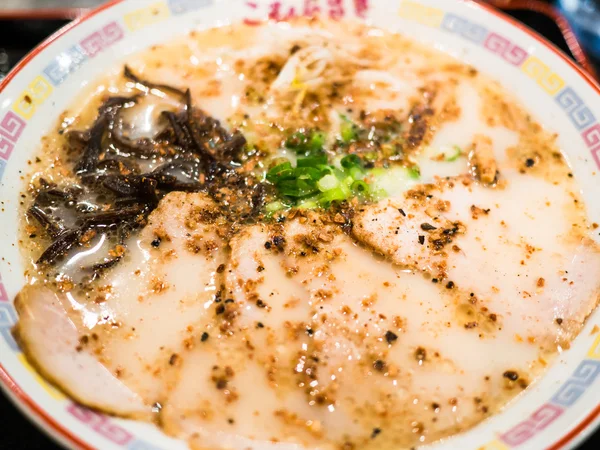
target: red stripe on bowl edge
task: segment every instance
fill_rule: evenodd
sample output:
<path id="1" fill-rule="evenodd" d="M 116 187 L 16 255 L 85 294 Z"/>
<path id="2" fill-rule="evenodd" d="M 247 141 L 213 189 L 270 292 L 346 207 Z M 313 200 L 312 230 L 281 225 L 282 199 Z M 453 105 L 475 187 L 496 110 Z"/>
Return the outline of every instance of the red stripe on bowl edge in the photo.
<path id="1" fill-rule="evenodd" d="M 67 20 L 71 20 L 84 15 L 91 10 L 88 8 L 39 8 L 35 9 L 0 9 L 0 20 Z"/>
<path id="2" fill-rule="evenodd" d="M 81 440 L 49 415 L 22 390 L 11 376 L 7 372 L 0 363 L 0 381 L 2 387 L 6 387 L 22 404 L 17 406 L 24 407 L 39 418 L 48 427 L 52 429 L 52 432 L 43 427 L 39 427 L 46 433 L 61 443 L 53 433 L 56 433 L 70 443 L 74 444 L 77 448 L 85 450 L 95 450 L 90 445 Z M 14 398 L 8 397 L 14 401 Z"/>
<path id="3" fill-rule="evenodd" d="M 67 441 L 74 445 L 78 448 L 86 450 L 94 450 L 91 446 L 77 437 L 48 414 L 23 391 L 12 377 L 8 373 L 0 362 L 0 380 L 3 387 L 7 388 L 15 397 L 9 397 L 12 401 L 16 398 L 25 408 L 38 417 L 52 432 L 47 429 L 45 427 L 41 427 L 44 432 L 48 433 L 51 437 L 56 438 L 51 432 L 56 433 Z M 0 93 L 4 92 L 3 91 L 10 82 L 27 64 L 30 61 L 44 49 L 72 29 L 101 12 L 123 1 L 124 0 L 111 0 L 104 4 L 77 18 L 50 36 L 23 58 L 9 73 L 0 83 Z"/>
<path id="4" fill-rule="evenodd" d="M 21 60 L 7 75 L 0 83 L 0 94 L 14 77 L 19 72 L 23 69 L 25 65 L 44 49 L 72 29 L 101 12 L 123 1 L 124 0 L 111 0 L 106 3 L 77 18 L 53 34 L 36 47 Z"/>
<path id="5" fill-rule="evenodd" d="M 547 39 L 534 31 L 522 23 L 487 3 L 483 0 L 462 0 L 466 3 L 469 3 L 482 9 L 522 31 L 527 34 L 538 42 L 546 47 L 559 57 L 573 69 L 600 95 L 600 84 L 587 72 L 578 65 L 574 61 Z"/>

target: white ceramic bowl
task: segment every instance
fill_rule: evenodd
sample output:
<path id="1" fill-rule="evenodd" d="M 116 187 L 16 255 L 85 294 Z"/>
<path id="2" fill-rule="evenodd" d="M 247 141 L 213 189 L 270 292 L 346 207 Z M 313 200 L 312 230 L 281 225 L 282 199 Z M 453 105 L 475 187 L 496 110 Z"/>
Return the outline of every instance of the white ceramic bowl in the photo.
<path id="1" fill-rule="evenodd" d="M 47 132 L 82 87 L 102 74 L 107 66 L 117 64 L 131 54 L 195 28 L 204 28 L 242 20 L 250 22 L 267 18 L 286 18 L 290 12 L 301 13 L 307 3 L 318 5 L 322 14 L 332 14 L 333 8 L 347 17 L 357 17 L 377 26 L 400 32 L 450 53 L 497 79 L 518 96 L 545 126 L 559 133 L 559 144 L 567 157 L 580 184 L 593 222 L 600 221 L 600 88 L 559 51 L 524 27 L 491 9 L 468 1 L 430 0 L 410 1 L 390 0 L 198 0 L 116 0 L 73 22 L 39 46 L 20 63 L 0 85 L 0 241 L 2 250 L 0 265 L 0 381 L 6 392 L 29 417 L 68 447 L 139 450 L 166 448 L 185 448 L 184 444 L 167 437 L 151 425 L 107 417 L 79 407 L 44 382 L 27 364 L 9 331 L 17 319 L 11 300 L 24 284 L 23 265 L 17 246 L 19 192 L 23 185 L 20 175 L 39 145 L 40 137 Z M 585 438 L 600 421 L 600 348 L 600 313 L 599 309 L 589 320 L 570 350 L 562 354 L 542 379 L 505 410 L 466 433 L 436 445 L 435 449 L 555 449 L 572 447 Z"/>

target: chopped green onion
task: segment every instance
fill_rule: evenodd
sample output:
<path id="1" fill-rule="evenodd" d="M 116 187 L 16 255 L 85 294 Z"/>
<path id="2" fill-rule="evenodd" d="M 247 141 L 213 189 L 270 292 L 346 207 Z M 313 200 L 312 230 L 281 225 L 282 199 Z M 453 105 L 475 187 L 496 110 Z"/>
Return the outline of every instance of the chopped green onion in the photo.
<path id="1" fill-rule="evenodd" d="M 305 200 L 300 202 L 297 206 L 300 209 L 314 209 L 318 207 L 319 206 L 318 203 L 314 200 L 308 199 L 310 200 Z"/>
<path id="2" fill-rule="evenodd" d="M 324 147 L 326 139 L 326 137 L 325 133 L 318 131 L 314 131 L 310 139 L 310 145 L 311 149 L 316 150 L 320 150 Z"/>
<path id="3" fill-rule="evenodd" d="M 304 158 L 299 158 L 297 161 L 297 167 L 313 167 L 327 164 L 327 157 L 325 153 L 321 153 L 313 156 L 309 156 Z"/>
<path id="4" fill-rule="evenodd" d="M 293 180 L 285 180 L 276 184 L 277 188 L 282 195 L 294 198 L 299 198 L 306 197 L 319 192 L 318 188 L 317 188 L 315 183 L 310 180 L 303 179 L 299 179 Z"/>
<path id="5" fill-rule="evenodd" d="M 340 113 L 340 117 L 342 120 L 340 127 L 340 132 L 341 138 L 343 143 L 349 143 L 357 140 L 358 136 L 357 129 L 359 128 L 346 116 Z"/>
<path id="6" fill-rule="evenodd" d="M 314 167 L 297 167 L 294 171 L 294 176 L 299 179 L 310 180 L 314 182 L 318 181 L 324 174 L 318 169 Z"/>
<path id="7" fill-rule="evenodd" d="M 354 167 L 358 167 L 362 168 L 363 166 L 362 161 L 358 155 L 354 154 L 350 154 L 346 156 L 344 156 L 341 160 L 341 166 L 345 169 L 350 169 Z"/>
<path id="8" fill-rule="evenodd" d="M 350 154 L 341 159 L 341 165 L 349 175 L 354 179 L 360 179 L 364 178 L 364 165 L 360 157 L 354 154 Z"/>
<path id="9" fill-rule="evenodd" d="M 335 172 L 335 168 L 329 165 L 323 164 L 319 165 L 316 165 L 317 169 L 321 170 L 324 175 L 329 174 L 334 174 Z"/>
<path id="10" fill-rule="evenodd" d="M 351 176 L 347 176 L 341 180 L 341 185 L 345 188 L 348 193 L 350 193 L 350 187 L 355 180 Z"/>
<path id="11" fill-rule="evenodd" d="M 453 162 L 457 160 L 462 154 L 462 150 L 459 146 L 455 145 L 453 148 L 453 153 L 445 156 L 445 161 L 449 162 Z"/>
<path id="12" fill-rule="evenodd" d="M 354 167 L 348 171 L 350 176 L 354 179 L 360 179 L 364 178 L 364 172 L 362 168 Z"/>
<path id="13" fill-rule="evenodd" d="M 357 135 L 353 125 L 349 126 L 342 126 L 341 136 L 344 143 L 349 143 L 356 140 Z"/>
<path id="14" fill-rule="evenodd" d="M 417 166 L 413 166 L 409 168 L 408 169 L 408 174 L 410 178 L 415 180 L 419 179 L 421 174 L 420 172 L 420 168 Z"/>
<path id="15" fill-rule="evenodd" d="M 340 182 L 336 176 L 332 174 L 327 174 L 329 175 L 326 175 L 317 182 L 317 186 L 321 192 L 329 191 L 330 190 L 335 188 L 339 186 Z"/>
<path id="16" fill-rule="evenodd" d="M 329 190 L 323 193 L 319 198 L 319 204 L 324 207 L 328 207 L 334 201 L 342 201 L 348 199 L 352 193 L 343 185 L 341 185 L 336 188 Z"/>
<path id="17" fill-rule="evenodd" d="M 352 191 L 357 193 L 358 194 L 365 194 L 369 192 L 369 185 L 365 182 L 361 180 L 357 180 L 352 183 L 351 187 Z"/>
<path id="18" fill-rule="evenodd" d="M 286 140 L 285 145 L 286 147 L 291 149 L 295 149 L 299 147 L 304 144 L 307 140 L 307 137 L 305 133 L 301 131 L 298 131 L 294 133 Z"/>
<path id="19" fill-rule="evenodd" d="M 280 210 L 284 209 L 288 206 L 283 203 L 279 201 L 275 201 L 268 203 L 265 207 L 266 211 L 269 213 L 273 213 Z"/>
<path id="20" fill-rule="evenodd" d="M 386 169 L 382 168 L 375 168 L 368 171 L 365 179 L 368 180 L 369 188 L 369 199 L 376 200 L 390 196 L 396 196 L 401 194 L 415 185 L 419 183 L 418 172 L 410 168 L 395 166 Z"/>
<path id="21" fill-rule="evenodd" d="M 306 132 L 298 131 L 294 133 L 286 140 L 285 145 L 286 148 L 293 149 L 298 155 L 311 156 L 322 152 L 326 140 L 326 136 L 324 133 L 317 130 L 310 130 Z"/>
<path id="22" fill-rule="evenodd" d="M 328 207 L 334 202 L 347 200 L 355 196 L 363 198 L 373 198 L 372 186 L 364 181 L 367 172 L 360 156 L 353 154 L 338 157 L 335 163 L 329 163 L 328 158 L 322 147 L 325 137 L 321 132 L 311 132 L 310 136 L 303 132 L 297 132 L 286 141 L 286 147 L 294 149 L 299 156 L 295 168 L 291 161 L 280 161 L 266 173 L 266 180 L 273 184 L 281 199 L 265 206 L 267 214 L 272 215 L 274 211 L 294 206 L 305 209 L 320 207 Z M 402 168 L 406 175 L 408 169 Z M 376 188 L 381 191 L 380 187 Z"/>
<path id="23" fill-rule="evenodd" d="M 266 177 L 267 180 L 273 183 L 275 183 L 279 180 L 288 178 L 293 177 L 293 169 L 291 163 L 288 161 L 277 165 L 268 171 Z"/>

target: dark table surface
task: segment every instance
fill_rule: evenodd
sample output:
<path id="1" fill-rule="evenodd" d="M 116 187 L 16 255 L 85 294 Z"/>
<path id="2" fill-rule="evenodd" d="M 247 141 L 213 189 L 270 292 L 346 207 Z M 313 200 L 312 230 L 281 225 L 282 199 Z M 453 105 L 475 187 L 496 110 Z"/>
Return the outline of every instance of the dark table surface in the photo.
<path id="1" fill-rule="evenodd" d="M 42 21 L 32 20 L 20 21 L 0 20 L 0 78 L 30 50 L 47 36 L 68 22 L 57 20 L 46 20 Z M 0 449 L 32 449 L 59 450 L 58 446 L 26 419 L 0 391 Z M 512 14 L 517 18 L 545 36 L 568 54 L 568 50 L 555 24 L 550 20 L 536 13 L 524 12 L 519 12 Z M 600 450 L 600 430 L 579 448 L 582 450 Z M 595 61 L 599 74 L 600 72 L 600 61 Z"/>

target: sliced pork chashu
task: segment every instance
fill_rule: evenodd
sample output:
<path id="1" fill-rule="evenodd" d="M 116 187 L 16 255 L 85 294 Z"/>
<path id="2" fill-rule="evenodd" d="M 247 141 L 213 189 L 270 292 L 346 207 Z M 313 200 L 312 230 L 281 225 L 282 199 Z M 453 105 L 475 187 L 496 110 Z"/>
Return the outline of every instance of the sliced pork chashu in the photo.
<path id="1" fill-rule="evenodd" d="M 249 227 L 231 240 L 231 260 L 226 272 L 225 309 L 205 344 L 195 347 L 193 359 L 188 356 L 178 384 L 162 414 L 163 425 L 174 433 L 187 435 L 200 448 L 216 446 L 222 441 L 232 448 L 246 448 L 246 435 L 259 443 L 272 439 L 328 448 L 323 442 L 352 445 L 356 448 L 383 448 L 414 445 L 415 439 L 430 442 L 451 430 L 463 429 L 491 413 L 501 402 L 521 391 L 536 374 L 538 351 L 499 334 L 493 322 L 484 333 L 465 328 L 457 317 L 458 295 L 418 273 L 410 272 L 380 259 L 345 235 L 337 226 L 322 222 L 317 213 L 281 224 Z M 472 356 L 496 352 L 494 361 Z M 504 373 L 514 371 L 521 381 L 508 380 Z"/>
<path id="2" fill-rule="evenodd" d="M 257 225 L 242 229 L 230 242 L 231 254 L 225 273 L 225 287 L 218 302 L 210 308 L 215 321 L 206 331 L 206 340 L 196 347 L 184 361 L 178 385 L 162 411 L 161 420 L 167 432 L 188 438 L 193 448 L 221 448 L 244 449 L 249 447 L 293 449 L 304 448 L 303 444 L 322 449 L 333 448 L 319 441 L 322 431 L 308 422 L 312 416 L 311 408 L 304 400 L 304 392 L 295 386 L 296 375 L 290 365 L 299 348 L 282 345 L 291 335 L 309 342 L 304 330 L 295 330 L 290 327 L 308 317 L 310 308 L 307 302 L 304 288 L 286 275 L 285 262 L 277 247 L 283 248 L 284 238 L 281 227 L 273 228 L 267 225 Z M 291 300 L 296 300 L 292 309 L 286 303 Z M 277 445 L 270 440 L 281 441 Z"/>
<path id="3" fill-rule="evenodd" d="M 596 246 L 568 229 L 568 217 L 549 231 L 524 226 L 545 218 L 547 194 L 559 208 L 569 194 L 545 190 L 539 199 L 509 205 L 511 186 L 499 191 L 453 183 L 427 195 L 417 190 L 404 197 L 364 208 L 355 219 L 354 234 L 397 264 L 380 258 L 321 216 L 311 212 L 279 224 L 262 224 L 244 227 L 230 240 L 227 252 L 221 235 L 225 229 L 213 203 L 201 194 L 171 194 L 164 199 L 130 250 L 130 259 L 114 269 L 111 288 L 102 290 L 104 298 L 83 307 L 70 303 L 68 296 L 26 287 L 17 303 L 22 319 L 17 331 L 30 359 L 53 381 L 86 404 L 124 415 L 140 415 L 161 404 L 160 423 L 169 434 L 187 439 L 193 448 L 246 448 L 250 445 L 281 448 L 332 448 L 345 444 L 361 448 L 385 448 L 432 441 L 478 422 L 528 385 L 546 363 L 544 346 L 572 332 L 594 302 L 575 299 L 598 293 L 584 271 L 600 269 Z M 495 276 L 473 280 L 473 263 L 494 274 L 493 261 L 513 260 L 524 251 L 517 275 L 507 271 Z M 568 271 L 574 282 L 566 289 L 550 275 L 557 270 Z M 103 395 L 83 390 L 79 380 L 89 378 Z M 490 232 L 501 232 L 502 238 L 487 238 Z M 527 291 L 532 296 L 525 299 L 513 295 Z M 550 243 L 556 246 L 551 253 L 544 250 Z M 55 328 L 44 324 L 53 316 Z M 493 260 L 487 261 L 489 251 L 495 251 Z M 493 359 L 473 356 L 495 354 Z M 53 333 L 51 350 L 47 333 Z M 41 314 L 51 307 L 53 315 Z M 541 324 L 554 326 L 549 332 Z"/>
<path id="4" fill-rule="evenodd" d="M 25 286 L 14 302 L 20 318 L 14 333 L 28 359 L 46 378 L 78 401 L 92 407 L 102 410 L 130 416 L 147 416 L 150 411 L 143 399 L 121 382 L 103 365 L 98 360 L 96 356 L 86 351 L 76 351 L 80 344 L 82 325 L 80 319 L 65 295 L 58 294 L 48 288 L 37 286 Z"/>
<path id="5" fill-rule="evenodd" d="M 600 272 L 600 249 L 579 224 L 585 224 L 585 217 L 576 195 L 559 185 L 554 185 L 541 179 L 512 173 L 503 188 L 491 189 L 459 180 L 442 183 L 441 187 L 425 186 L 408 192 L 402 196 L 364 207 L 355 218 L 354 233 L 356 237 L 401 266 L 422 271 L 447 288 L 458 291 L 471 306 L 462 307 L 472 318 L 468 326 L 477 327 L 493 314 L 502 326 L 502 333 L 528 345 L 551 345 L 572 339 L 597 303 L 600 295 L 600 286 L 594 274 Z"/>
<path id="6" fill-rule="evenodd" d="M 69 294 L 52 293 L 49 289 L 35 286 L 26 287 L 15 302 L 21 318 L 15 330 L 29 359 L 51 380 L 84 404 L 122 415 L 137 415 L 150 412 L 152 406 L 163 402 L 176 379 L 182 351 L 199 337 L 198 330 L 206 317 L 207 304 L 212 303 L 216 292 L 215 279 L 218 267 L 225 262 L 223 241 L 219 235 L 219 216 L 212 201 L 203 194 L 172 193 L 165 197 L 150 216 L 147 226 L 129 243 L 126 260 L 109 272 L 110 285 L 100 282 L 94 291 L 86 293 L 87 303 L 80 303 Z M 95 389 L 90 389 L 89 382 L 94 382 Z"/>

